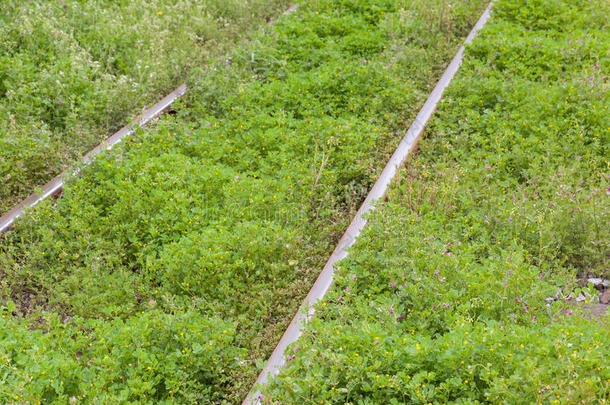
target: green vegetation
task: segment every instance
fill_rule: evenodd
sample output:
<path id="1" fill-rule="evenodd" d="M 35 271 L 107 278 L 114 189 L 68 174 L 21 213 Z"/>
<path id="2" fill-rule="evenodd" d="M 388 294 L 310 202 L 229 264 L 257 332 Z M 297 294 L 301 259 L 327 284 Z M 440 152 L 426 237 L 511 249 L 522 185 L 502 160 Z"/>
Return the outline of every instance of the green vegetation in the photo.
<path id="1" fill-rule="evenodd" d="M 609 277 L 610 223 L 608 158 L 610 141 L 610 99 L 607 74 L 610 70 L 610 4 L 605 1 L 548 0 L 544 1 L 497 0 L 491 21 L 468 51 L 464 65 L 448 91 L 415 156 L 406 163 L 387 198 L 369 218 L 369 224 L 347 258 L 338 264 L 336 283 L 299 341 L 292 348 L 287 367 L 263 392 L 265 403 L 409 404 L 446 403 L 607 403 L 610 399 L 610 314 L 594 317 L 584 305 L 594 306 L 598 294 L 583 282 L 581 276 Z"/>
<path id="2" fill-rule="evenodd" d="M 193 68 L 214 60 L 248 32 L 265 22 L 269 17 L 288 8 L 288 0 L 171 0 L 130 1 L 98 0 L 31 1 L 3 0 L 0 6 L 0 184 L 0 215 L 68 166 L 73 164 L 108 135 L 124 125 L 145 105 L 155 102 L 179 85 Z"/>
<path id="3" fill-rule="evenodd" d="M 45 202 L 17 222 L 15 230 L 0 236 L 0 303 L 3 307 L 0 322 L 0 402 L 89 403 L 237 403 L 242 399 L 340 235 L 400 137 L 484 7 L 484 1 L 462 0 L 445 10 L 445 1 L 401 0 L 312 0 L 237 48 L 217 64 L 193 72 L 189 94 L 175 116 L 167 116 L 153 128 L 142 130 L 111 152 L 103 155 L 69 182 L 61 199 Z"/>

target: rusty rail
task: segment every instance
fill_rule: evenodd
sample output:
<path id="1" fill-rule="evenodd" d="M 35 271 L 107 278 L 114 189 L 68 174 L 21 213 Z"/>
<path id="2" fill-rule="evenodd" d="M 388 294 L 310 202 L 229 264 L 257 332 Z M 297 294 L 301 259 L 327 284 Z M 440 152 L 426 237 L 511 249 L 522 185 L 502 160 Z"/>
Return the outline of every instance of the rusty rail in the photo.
<path id="1" fill-rule="evenodd" d="M 366 224 L 363 215 L 374 208 L 373 203 L 383 197 L 398 169 L 404 162 L 410 152 L 415 149 L 428 121 L 432 116 L 443 93 L 459 69 L 463 59 L 465 45 L 471 43 L 477 33 L 485 24 L 489 18 L 493 2 L 492 1 L 474 26 L 433 90 L 395 151 L 347 229 L 306 297 L 258 377 L 251 391 L 243 401 L 243 405 L 260 404 L 260 394 L 259 387 L 267 382 L 270 378 L 279 373 L 286 360 L 284 354 L 288 346 L 297 340 L 302 333 L 305 324 L 315 313 L 314 305 L 326 295 L 332 285 L 334 273 L 334 264 L 348 255 L 347 249 L 354 244 L 357 238 Z"/>
<path id="2" fill-rule="evenodd" d="M 186 84 L 183 84 L 154 105 L 141 113 L 140 116 L 108 138 L 84 156 L 82 160 L 85 164 L 91 163 L 97 154 L 111 149 L 126 137 L 134 133 L 138 128 L 143 126 L 158 116 L 168 108 L 175 100 L 184 95 L 187 89 Z M 63 188 L 64 184 L 64 180 L 68 175 L 72 175 L 78 173 L 79 169 L 70 169 L 57 176 L 44 185 L 39 193 L 33 193 L 24 200 L 0 217 L 0 233 L 7 231 L 18 217 L 22 215 L 27 209 L 35 206 L 43 200 L 51 196 L 58 194 Z"/>
<path id="3" fill-rule="evenodd" d="M 177 99 L 186 93 L 187 87 L 184 82 L 176 89 L 150 108 L 143 111 L 141 115 L 130 123 L 108 138 L 84 156 L 82 160 L 86 165 L 92 162 L 97 154 L 111 149 L 124 138 L 134 133 L 136 129 L 143 126 L 162 113 Z M 42 187 L 40 192 L 31 194 L 17 205 L 0 217 L 0 233 L 7 231 L 18 217 L 22 215 L 26 210 L 35 206 L 43 200 L 49 197 L 56 195 L 63 189 L 64 183 L 64 179 L 69 175 L 73 175 L 78 173 L 80 169 L 71 169 L 63 172 L 51 180 Z M 295 12 L 298 8 L 298 4 L 293 4 L 281 15 L 287 15 Z M 277 19 L 274 19 L 269 22 L 270 26 Z"/>

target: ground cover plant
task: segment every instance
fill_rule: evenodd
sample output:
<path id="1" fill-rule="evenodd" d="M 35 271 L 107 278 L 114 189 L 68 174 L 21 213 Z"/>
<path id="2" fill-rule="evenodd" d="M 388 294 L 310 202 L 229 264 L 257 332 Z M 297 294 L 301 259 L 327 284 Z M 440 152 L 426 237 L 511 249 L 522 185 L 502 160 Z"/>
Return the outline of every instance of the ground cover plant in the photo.
<path id="1" fill-rule="evenodd" d="M 416 155 L 410 158 L 384 201 L 369 218 L 369 224 L 347 258 L 338 264 L 336 282 L 301 338 L 291 348 L 285 370 L 263 390 L 264 403 L 419 404 L 440 403 L 607 403 L 610 399 L 610 331 L 609 314 L 594 316 L 598 294 L 581 278 L 592 276 L 609 278 L 609 189 L 610 101 L 606 72 L 610 71 L 608 16 L 610 11 L 608 2 L 497 0 L 490 22 L 467 52 L 464 63 L 427 130 Z"/>
<path id="2" fill-rule="evenodd" d="M 0 302 L 3 307 L 0 322 L 0 401 L 31 402 L 237 403 L 242 400 L 347 223 L 404 131 L 485 5 L 482 1 L 459 1 L 447 12 L 443 1 L 327 0 L 303 2 L 296 13 L 281 19 L 235 49 L 220 62 L 193 72 L 188 95 L 174 115 L 135 135 L 117 149 L 101 156 L 68 184 L 61 199 L 45 202 L 16 223 L 16 229 L 0 236 Z"/>
<path id="3" fill-rule="evenodd" d="M 0 184 L 0 215 L 75 161 L 114 131 L 126 124 L 144 106 L 155 102 L 178 86 L 193 67 L 206 63 L 227 51 L 229 47 L 245 34 L 288 7 L 287 0 L 208 0 L 204 1 L 184 0 L 121 1 L 103 0 L 27 1 L 5 0 L 0 3 Z"/>

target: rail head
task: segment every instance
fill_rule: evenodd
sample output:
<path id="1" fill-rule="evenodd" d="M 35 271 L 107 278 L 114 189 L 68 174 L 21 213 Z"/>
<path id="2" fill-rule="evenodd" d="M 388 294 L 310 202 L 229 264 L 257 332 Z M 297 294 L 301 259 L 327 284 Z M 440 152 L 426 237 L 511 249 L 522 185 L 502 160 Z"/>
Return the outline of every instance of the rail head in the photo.
<path id="1" fill-rule="evenodd" d="M 91 163 L 99 153 L 110 150 L 126 137 L 134 133 L 136 129 L 145 125 L 162 114 L 166 110 L 179 98 L 187 92 L 187 87 L 186 83 L 182 83 L 181 85 L 158 102 L 151 107 L 145 110 L 136 118 L 83 156 L 82 161 L 85 165 Z M 58 175 L 41 187 L 41 192 L 34 192 L 0 217 L 0 233 L 8 231 L 17 218 L 24 214 L 27 209 L 32 208 L 47 198 L 56 195 L 63 189 L 64 183 L 64 179 L 69 175 L 78 173 L 78 169 L 70 169 Z M 296 11 L 300 5 L 294 4 L 282 13 L 282 15 L 288 15 Z M 272 24 L 275 20 L 271 20 L 268 24 Z"/>
<path id="2" fill-rule="evenodd" d="M 144 126 L 152 120 L 156 118 L 169 108 L 177 99 L 185 94 L 188 86 L 184 83 L 151 107 L 146 109 L 127 125 L 122 128 L 97 146 L 89 152 L 81 159 L 84 164 L 90 164 L 99 153 L 109 150 L 119 143 L 126 137 L 131 135 L 140 127 Z M 26 210 L 34 207 L 42 201 L 50 197 L 58 194 L 63 188 L 65 179 L 70 175 L 78 172 L 78 169 L 69 169 L 54 178 L 41 187 L 41 191 L 32 193 L 17 205 L 0 217 L 0 234 L 10 229 L 15 220 L 26 212 Z"/>
<path id="3" fill-rule="evenodd" d="M 323 298 L 332 286 L 334 275 L 334 265 L 348 255 L 347 249 L 353 245 L 367 222 L 364 215 L 374 208 L 374 203 L 383 197 L 401 165 L 405 162 L 408 155 L 415 149 L 428 121 L 432 116 L 445 90 L 461 66 L 466 45 L 471 43 L 480 29 L 486 24 L 490 16 L 493 4 L 492 0 L 472 29 L 453 58 L 409 128 L 348 227 L 292 320 L 259 375 L 252 389 L 243 401 L 242 405 L 253 405 L 261 403 L 260 387 L 268 382 L 270 378 L 278 374 L 286 362 L 285 353 L 289 345 L 295 342 L 302 335 L 305 324 L 315 313 L 315 304 Z"/>

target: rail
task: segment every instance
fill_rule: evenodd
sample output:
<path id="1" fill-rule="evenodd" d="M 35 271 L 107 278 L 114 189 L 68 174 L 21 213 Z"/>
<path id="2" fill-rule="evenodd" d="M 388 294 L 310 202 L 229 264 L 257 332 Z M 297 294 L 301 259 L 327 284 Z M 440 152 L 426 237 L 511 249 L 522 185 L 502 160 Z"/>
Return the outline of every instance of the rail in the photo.
<path id="1" fill-rule="evenodd" d="M 398 169 L 404 162 L 410 152 L 415 149 L 428 121 L 432 116 L 445 90 L 461 66 L 466 45 L 471 43 L 477 33 L 488 21 L 493 3 L 492 1 L 480 17 L 448 66 L 411 125 L 347 229 L 294 317 L 258 377 L 252 389 L 242 404 L 247 405 L 259 404 L 261 399 L 259 387 L 265 384 L 270 378 L 279 373 L 281 368 L 286 362 L 284 354 L 288 346 L 299 338 L 303 331 L 304 325 L 315 313 L 314 305 L 326 295 L 332 285 L 334 273 L 334 264 L 348 255 L 347 249 L 352 246 L 366 224 L 363 215 L 374 208 L 373 203 L 383 197 Z"/>

